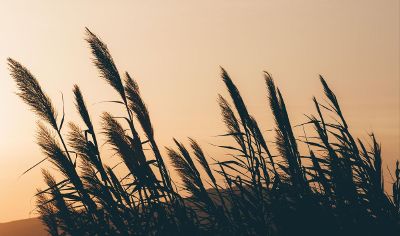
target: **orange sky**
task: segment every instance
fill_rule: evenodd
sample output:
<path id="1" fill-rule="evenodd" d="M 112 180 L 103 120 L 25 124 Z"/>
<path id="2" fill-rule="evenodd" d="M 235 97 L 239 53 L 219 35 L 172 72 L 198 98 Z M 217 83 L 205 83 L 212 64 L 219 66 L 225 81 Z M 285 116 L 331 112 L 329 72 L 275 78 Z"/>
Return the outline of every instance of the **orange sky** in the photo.
<path id="1" fill-rule="evenodd" d="M 187 136 L 196 137 L 213 156 L 221 153 L 209 146 L 220 141 L 215 136 L 224 132 L 216 100 L 218 93 L 226 94 L 219 76 L 219 65 L 225 67 L 239 87 L 250 110 L 264 129 L 273 128 L 273 121 L 266 100 L 266 91 L 262 75 L 263 70 L 268 70 L 284 93 L 293 124 L 305 121 L 303 114 L 313 113 L 312 96 L 323 97 L 317 74 L 323 74 L 339 98 L 346 116 L 355 134 L 364 138 L 372 129 L 383 144 L 385 164 L 392 165 L 395 159 L 399 159 L 399 110 L 400 105 L 399 64 L 399 0 L 371 1 L 331 1 L 327 0 L 303 1 L 244 1 L 234 0 L 214 1 L 102 1 L 50 1 L 2 1 L 0 8 L 0 187 L 0 222 L 30 217 L 29 212 L 34 209 L 34 193 L 36 187 L 42 186 L 39 168 L 20 178 L 22 172 L 41 159 L 40 149 L 35 144 L 35 117 L 14 93 L 16 88 L 9 75 L 6 64 L 6 57 L 12 57 L 28 67 L 61 110 L 61 91 L 65 95 L 67 118 L 70 122 L 78 120 L 73 108 L 71 88 L 74 83 L 79 83 L 94 116 L 105 110 L 117 111 L 116 107 L 94 103 L 115 99 L 116 95 L 99 77 L 90 60 L 90 53 L 84 39 L 84 26 L 88 27 L 107 43 L 120 70 L 127 70 L 137 79 L 143 96 L 149 108 L 160 146 L 170 146 L 172 136 L 184 140 Z"/>

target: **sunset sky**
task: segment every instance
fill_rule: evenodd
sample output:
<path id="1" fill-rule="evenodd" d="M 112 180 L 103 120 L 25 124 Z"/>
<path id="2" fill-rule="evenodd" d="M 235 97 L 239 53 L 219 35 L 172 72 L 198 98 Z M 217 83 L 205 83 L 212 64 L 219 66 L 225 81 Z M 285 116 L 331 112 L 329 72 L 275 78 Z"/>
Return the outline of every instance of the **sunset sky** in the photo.
<path id="1" fill-rule="evenodd" d="M 400 159 L 400 107 L 400 75 L 399 0 L 372 0 L 258 1 L 221 0 L 203 1 L 66 1 L 14 1 L 1 1 L 0 11 L 0 222 L 33 217 L 35 188 L 43 186 L 39 167 L 52 167 L 46 163 L 21 177 L 21 173 L 42 159 L 42 154 L 35 143 L 36 117 L 15 94 L 16 86 L 10 77 L 6 62 L 7 57 L 12 57 L 27 67 L 38 79 L 61 113 L 62 108 L 61 93 L 64 94 L 67 121 L 79 121 L 73 106 L 72 86 L 76 83 L 81 86 L 93 117 L 98 116 L 105 110 L 118 114 L 118 106 L 99 102 L 116 99 L 116 94 L 99 76 L 91 61 L 91 56 L 85 38 L 84 27 L 88 27 L 107 44 L 120 71 L 129 71 L 138 81 L 143 96 L 149 108 L 159 146 L 171 146 L 173 136 L 183 141 L 189 136 L 198 139 L 208 154 L 217 157 L 224 153 L 209 144 L 221 142 L 214 136 L 225 133 L 217 102 L 218 92 L 227 95 L 219 75 L 221 65 L 228 71 L 239 88 L 251 112 L 265 130 L 273 128 L 274 124 L 268 104 L 263 75 L 264 70 L 271 73 L 284 95 L 293 125 L 306 121 L 304 114 L 313 113 L 312 95 L 322 99 L 322 90 L 318 78 L 319 74 L 323 75 L 336 93 L 353 132 L 361 138 L 367 138 L 369 132 L 374 131 L 383 146 L 384 165 L 393 166 L 396 159 Z M 94 119 L 97 131 L 101 131 L 98 119 Z M 266 134 L 272 142 L 272 134 Z"/>

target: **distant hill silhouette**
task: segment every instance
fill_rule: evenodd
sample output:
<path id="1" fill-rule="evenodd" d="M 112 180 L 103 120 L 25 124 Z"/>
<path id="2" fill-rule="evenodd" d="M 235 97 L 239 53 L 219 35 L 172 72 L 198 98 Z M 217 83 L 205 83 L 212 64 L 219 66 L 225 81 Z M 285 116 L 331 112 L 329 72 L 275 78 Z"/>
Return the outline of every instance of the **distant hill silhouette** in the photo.
<path id="1" fill-rule="evenodd" d="M 31 219 L 26 219 L 15 221 L 4 223 L 0 223 L 0 235 L 5 236 L 26 236 L 30 235 L 41 236 L 47 236 L 48 234 L 46 231 L 44 226 L 38 218 L 29 218 Z"/>

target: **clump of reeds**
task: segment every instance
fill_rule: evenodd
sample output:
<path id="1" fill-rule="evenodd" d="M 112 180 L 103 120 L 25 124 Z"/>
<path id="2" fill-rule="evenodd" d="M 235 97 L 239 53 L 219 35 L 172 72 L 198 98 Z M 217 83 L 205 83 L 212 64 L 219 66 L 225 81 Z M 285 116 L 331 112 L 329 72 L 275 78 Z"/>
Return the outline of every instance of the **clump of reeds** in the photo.
<path id="1" fill-rule="evenodd" d="M 268 95 L 267 99 L 275 119 L 275 139 L 272 145 L 268 142 L 255 119 L 249 112 L 241 95 L 228 73 L 223 68 L 221 75 L 229 93 L 231 102 L 220 95 L 218 100 L 227 132 L 221 136 L 232 137 L 232 146 L 221 146 L 231 155 L 214 160 L 211 164 L 199 144 L 194 139 L 189 139 L 190 150 L 182 143 L 174 139 L 177 148 L 167 148 L 167 153 L 181 181 L 181 188 L 177 188 L 165 163 L 165 159 L 157 144 L 148 110 L 141 96 L 137 82 L 127 72 L 120 74 L 106 45 L 87 28 L 87 40 L 92 52 L 94 65 L 98 68 L 100 75 L 118 94 L 118 102 L 127 114 L 123 117 L 115 117 L 108 112 L 102 113 L 102 132 L 108 144 L 117 154 L 127 171 L 123 176 L 116 175 L 114 167 L 106 166 L 99 147 L 97 134 L 81 90 L 76 84 L 73 89 L 76 108 L 82 119 L 84 128 L 70 122 L 67 136 L 63 133 L 64 115 L 59 121 L 56 110 L 36 79 L 24 66 L 12 59 L 8 60 L 12 78 L 16 81 L 19 95 L 39 117 L 37 141 L 45 156 L 62 175 L 62 179 L 56 180 L 47 170 L 43 170 L 43 176 L 48 188 L 37 192 L 37 210 L 51 235 L 243 235 L 394 235 L 399 232 L 400 200 L 400 169 L 398 161 L 395 171 L 392 195 L 385 193 L 382 167 L 381 146 L 372 133 L 369 143 L 356 138 L 351 133 L 337 98 L 324 79 L 320 78 L 327 102 L 323 104 L 314 98 L 316 114 L 310 115 L 305 123 L 295 126 L 291 123 L 282 93 L 276 86 L 270 74 L 264 73 Z M 144 137 L 139 136 L 138 125 L 144 132 Z M 296 129 L 301 129 L 305 135 L 296 135 Z M 302 145 L 306 147 L 307 153 L 299 152 Z M 144 152 L 146 148 L 151 148 L 152 154 Z"/>

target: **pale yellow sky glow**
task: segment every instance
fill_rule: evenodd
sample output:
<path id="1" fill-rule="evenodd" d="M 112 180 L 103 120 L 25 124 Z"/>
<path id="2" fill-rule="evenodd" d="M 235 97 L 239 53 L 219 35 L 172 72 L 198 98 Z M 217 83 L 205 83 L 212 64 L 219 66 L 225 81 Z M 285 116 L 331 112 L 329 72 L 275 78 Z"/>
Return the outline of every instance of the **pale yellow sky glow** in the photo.
<path id="1" fill-rule="evenodd" d="M 367 1 L 330 0 L 300 1 L 241 1 L 237 0 L 197 1 L 63 1 L 2 1 L 0 8 L 0 212 L 0 223 L 33 216 L 35 188 L 43 186 L 39 167 L 24 176 L 19 177 L 23 171 L 43 158 L 35 142 L 36 118 L 15 94 L 16 88 L 7 70 L 6 57 L 12 57 L 28 67 L 38 79 L 61 113 L 61 91 L 65 97 L 66 117 L 67 121 L 79 121 L 75 113 L 72 101 L 72 85 L 78 83 L 86 96 L 92 116 L 98 116 L 105 110 L 116 112 L 119 108 L 98 102 L 115 99 L 116 95 L 100 77 L 91 62 L 91 56 L 84 38 L 84 26 L 88 27 L 106 42 L 120 71 L 129 71 L 137 80 L 149 109 L 160 146 L 169 146 L 173 136 L 184 141 L 187 136 L 197 138 L 208 153 L 215 157 L 224 154 L 209 144 L 221 142 L 215 136 L 224 132 L 217 102 L 217 93 L 227 94 L 219 77 L 220 64 L 228 71 L 239 88 L 251 112 L 265 130 L 273 127 L 273 120 L 267 103 L 262 71 L 266 70 L 271 73 L 284 94 L 293 124 L 305 121 L 304 114 L 314 113 L 312 96 L 323 97 L 317 74 L 323 75 L 336 93 L 353 132 L 361 138 L 366 138 L 369 132 L 374 131 L 382 144 L 385 165 L 392 165 L 396 159 L 400 159 L 399 140 L 400 87 L 399 0 Z M 100 132 L 99 118 L 94 120 Z M 46 164 L 40 167 L 50 167 Z"/>

